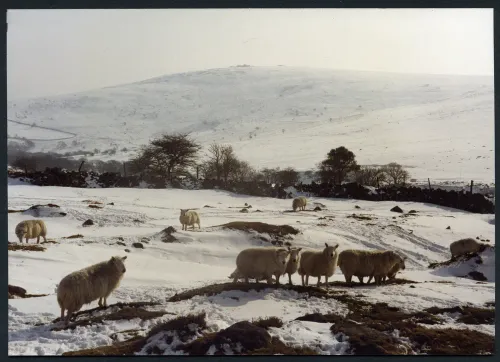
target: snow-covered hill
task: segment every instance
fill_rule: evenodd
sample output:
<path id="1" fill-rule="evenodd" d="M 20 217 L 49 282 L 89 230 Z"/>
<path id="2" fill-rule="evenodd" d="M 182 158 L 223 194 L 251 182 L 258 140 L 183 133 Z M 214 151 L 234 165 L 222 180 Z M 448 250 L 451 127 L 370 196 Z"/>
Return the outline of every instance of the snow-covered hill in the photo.
<path id="1" fill-rule="evenodd" d="M 423 334 L 448 327 L 462 329 L 458 334 L 481 351 L 485 344 L 493 349 L 494 322 L 484 319 L 476 322 L 462 318 L 467 308 L 482 315 L 492 314 L 491 309 L 483 310 L 495 299 L 494 252 L 486 255 L 483 265 L 468 264 L 453 271 L 428 269 L 429 263 L 449 259 L 449 242 L 465 237 L 477 237 L 494 246 L 495 236 L 494 216 L 474 214 L 427 204 L 403 202 L 397 203 L 405 212 L 413 209 L 417 213 L 406 216 L 389 211 L 396 203 L 311 198 L 309 210 L 316 202 L 322 205 L 323 211 L 284 212 L 291 209 L 291 200 L 251 197 L 213 190 L 81 189 L 24 185 L 9 185 L 9 210 L 24 210 L 35 204 L 58 204 L 67 215 L 42 215 L 48 227 L 48 237 L 57 243 L 42 244 L 46 251 L 9 251 L 9 284 L 25 288 L 29 294 L 49 294 L 45 296 L 9 300 L 9 355 L 59 355 L 65 352 L 110 345 L 126 340 L 131 332 L 143 337 L 155 324 L 193 313 L 206 312 L 205 332 L 217 332 L 241 321 L 250 321 L 262 317 L 279 317 L 284 325 L 269 329 L 269 334 L 291 347 L 308 347 L 321 354 L 361 353 L 354 333 L 367 333 L 367 329 L 355 329 L 337 334 L 329 322 L 316 323 L 311 316 L 337 314 L 346 322 L 358 318 L 358 306 L 377 304 L 387 324 L 391 313 L 400 313 L 392 323 L 402 323 L 402 313 L 419 312 L 421 318 L 426 308 L 435 307 L 431 321 L 418 331 L 421 342 Z M 256 221 L 296 227 L 300 232 L 289 240 L 293 246 L 321 249 L 325 243 L 340 243 L 339 250 L 350 248 L 373 249 L 391 249 L 407 256 L 406 269 L 397 275 L 406 283 L 377 286 L 369 285 L 348 288 L 339 269 L 330 280 L 335 284 L 324 298 L 309 296 L 307 291 L 267 288 L 252 291 L 226 290 L 210 296 L 195 295 L 173 302 L 166 301 L 175 294 L 208 284 L 229 282 L 228 275 L 234 270 L 236 254 L 249 246 L 268 245 L 269 235 L 224 229 L 220 225 L 232 221 Z M 108 258 L 113 255 L 127 255 L 127 271 L 121 284 L 108 300 L 108 304 L 119 302 L 155 302 L 160 304 L 148 310 L 166 315 L 146 320 L 139 318 L 97 321 L 74 329 L 50 330 L 61 325 L 52 322 L 60 313 L 55 294 L 56 285 L 68 273 Z M 411 347 L 413 328 L 401 330 L 394 324 L 386 334 L 380 332 L 380 339 L 368 338 L 378 348 L 385 348 L 379 343 L 402 344 L 404 353 L 425 353 L 425 348 L 438 348 L 439 343 L 458 354 L 459 343 L 448 334 L 432 337 L 432 346 Z M 147 346 L 127 352 L 172 354 L 180 342 L 174 332 L 156 332 L 148 341 Z M 178 218 L 180 208 L 197 208 L 201 216 L 201 229 L 181 231 Z M 8 240 L 17 243 L 14 231 L 17 222 L 35 217 L 33 213 L 8 213 Z M 158 233 L 168 226 L 175 226 L 177 242 L 163 243 Z M 482 283 L 462 277 L 472 270 L 483 272 L 490 279 Z M 252 205 L 247 214 L 239 212 L 245 203 Z M 463 330 L 475 330 L 486 334 L 465 335 Z M 83 227 L 82 223 L 89 218 L 95 222 L 93 226 Z M 300 284 L 300 278 L 296 273 L 292 278 L 294 284 Z M 210 346 L 209 353 L 216 353 L 218 346 Z M 224 353 L 237 353 L 229 345 Z M 142 241 L 143 249 L 131 245 Z M 465 353 L 479 353 L 476 348 Z M 84 309 L 97 307 L 95 302 Z M 100 208 L 89 207 L 91 201 Z M 111 309 L 94 313 L 110 313 Z M 349 319 L 342 317 L 351 312 Z"/>
<path id="2" fill-rule="evenodd" d="M 395 161 L 408 166 L 413 178 L 432 181 L 459 180 L 490 183 L 494 181 L 494 100 L 493 77 L 410 75 L 279 67 L 233 67 L 170 75 L 135 83 L 75 94 L 21 101 L 9 101 L 8 106 L 8 135 L 13 139 L 23 137 L 35 141 L 34 151 L 55 151 L 63 153 L 78 150 L 99 151 L 94 158 L 126 160 L 138 147 L 163 132 L 192 132 L 192 136 L 206 146 L 213 141 L 232 144 L 238 155 L 256 167 L 291 166 L 301 170 L 314 168 L 330 149 L 343 145 L 352 150 L 361 164 L 382 164 Z"/>

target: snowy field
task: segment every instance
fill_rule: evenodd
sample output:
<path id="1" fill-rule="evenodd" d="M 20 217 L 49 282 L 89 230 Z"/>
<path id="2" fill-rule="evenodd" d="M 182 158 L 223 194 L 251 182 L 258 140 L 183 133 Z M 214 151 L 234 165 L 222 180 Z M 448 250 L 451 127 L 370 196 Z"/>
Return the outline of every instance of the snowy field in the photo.
<path id="1" fill-rule="evenodd" d="M 434 184 L 450 181 L 494 183 L 494 96 L 493 77 L 416 75 L 279 67 L 234 67 L 168 75 L 136 83 L 111 87 L 82 93 L 29 100 L 8 100 L 8 119 L 28 124 L 8 123 L 8 137 L 25 137 L 35 141 L 34 151 L 54 151 L 62 153 L 80 150 L 99 151 L 94 158 L 128 160 L 139 147 L 162 132 L 188 132 L 206 148 L 213 141 L 232 145 L 237 155 L 255 167 L 294 167 L 299 170 L 311 169 L 324 158 L 330 149 L 344 145 L 354 152 L 360 164 L 367 165 L 397 162 L 408 167 L 411 177 L 426 182 L 429 177 Z M 101 152 L 116 147 L 116 155 L 107 155 Z"/>
<path id="2" fill-rule="evenodd" d="M 339 300 L 311 297 L 306 300 L 296 291 L 270 288 L 257 291 L 227 291 L 211 296 L 199 296 L 173 303 L 165 301 L 177 293 L 210 284 L 229 282 L 228 275 L 234 270 L 236 255 L 246 247 L 269 244 L 260 238 L 269 236 L 224 229 L 218 225 L 233 221 L 259 221 L 278 225 L 287 224 L 302 231 L 290 240 L 293 246 L 321 249 L 325 242 L 340 244 L 339 248 L 392 249 L 408 257 L 406 269 L 396 277 L 409 280 L 413 283 L 351 288 L 340 285 L 329 288 L 370 303 L 383 302 L 407 312 L 421 311 L 425 307 L 483 306 L 495 299 L 494 252 L 483 256 L 483 264 L 465 264 L 445 269 L 428 269 L 428 263 L 449 260 L 449 243 L 464 237 L 487 239 L 492 246 L 495 239 L 494 215 L 479 215 L 427 204 L 404 202 L 397 203 L 405 212 L 416 210 L 417 216 L 405 217 L 389 211 L 396 203 L 314 198 L 309 199 L 308 209 L 314 208 L 314 201 L 327 206 L 321 211 L 283 212 L 291 209 L 291 200 L 251 197 L 213 190 L 91 189 L 44 187 L 18 184 L 8 186 L 9 210 L 24 210 L 35 204 L 58 204 L 67 216 L 43 217 L 48 227 L 48 240 L 55 240 L 57 244 L 43 244 L 45 251 L 9 251 L 9 284 L 25 288 L 29 294 L 48 294 L 48 296 L 22 299 L 9 299 L 9 355 L 59 355 L 65 352 L 110 345 L 124 339 L 124 332 L 135 328 L 143 334 L 158 322 L 189 313 L 205 311 L 208 331 L 218 331 L 240 321 L 249 321 L 261 317 L 279 317 L 285 324 L 280 328 L 270 328 L 269 333 L 292 346 L 310 346 L 320 354 L 344 354 L 349 352 L 349 339 L 334 336 L 329 329 L 333 324 L 294 320 L 299 317 L 314 313 L 335 313 L 345 316 L 349 311 L 348 305 Z M 52 322 L 60 313 L 55 294 L 56 285 L 67 273 L 107 259 L 113 255 L 128 256 L 126 263 L 127 271 L 119 287 L 108 300 L 108 304 L 119 302 L 160 302 L 153 310 L 166 310 L 168 315 L 145 321 L 138 319 L 111 321 L 59 331 L 51 331 Z M 457 322 L 457 313 L 443 313 L 441 325 L 425 327 L 472 329 L 494 336 L 494 324 L 469 325 Z M 178 218 L 180 208 L 198 208 L 201 218 L 201 229 L 182 231 Z M 18 222 L 35 217 L 22 213 L 8 213 L 8 241 L 17 242 L 14 229 Z M 175 227 L 178 242 L 163 243 L 157 233 L 169 226 Z M 482 272 L 488 279 L 487 283 L 461 277 L 473 269 Z M 84 200 L 103 202 L 103 209 L 90 208 Z M 146 237 L 143 250 L 130 246 Z M 345 281 L 338 268 L 332 281 Z M 360 220 L 350 217 L 353 213 L 365 215 L 370 219 Z M 163 341 L 162 353 L 175 353 Z M 248 213 L 239 213 L 245 203 L 252 205 Z M 90 218 L 96 224 L 86 227 L 81 225 Z M 300 278 L 296 273 L 292 278 L 294 284 L 300 284 Z M 84 238 L 64 239 L 74 234 L 82 234 Z M 96 301 L 83 309 L 98 307 Z M 147 353 L 144 348 L 139 354 Z"/>

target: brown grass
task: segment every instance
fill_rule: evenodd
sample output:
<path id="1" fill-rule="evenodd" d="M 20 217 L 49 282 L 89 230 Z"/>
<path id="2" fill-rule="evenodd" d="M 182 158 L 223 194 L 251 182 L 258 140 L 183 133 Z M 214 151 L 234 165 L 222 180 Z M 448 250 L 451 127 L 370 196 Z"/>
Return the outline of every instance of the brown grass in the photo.
<path id="1" fill-rule="evenodd" d="M 226 229 L 230 229 L 243 231 L 247 232 L 251 230 L 255 231 L 259 233 L 266 233 L 275 236 L 297 235 L 301 231 L 288 225 L 274 225 L 261 222 L 234 221 L 221 225 L 217 225 Z"/>
<path id="2" fill-rule="evenodd" d="M 47 249 L 37 244 L 29 244 L 23 243 L 25 244 L 8 244 L 8 250 L 11 251 L 44 251 Z"/>
<path id="3" fill-rule="evenodd" d="M 14 210 L 8 209 L 8 213 L 20 213 L 26 211 L 24 210 Z"/>
<path id="4" fill-rule="evenodd" d="M 90 204 L 100 204 L 102 205 L 103 203 L 98 201 L 88 200 L 83 200 L 82 202 Z"/>
<path id="5" fill-rule="evenodd" d="M 256 320 L 252 321 L 253 324 L 259 327 L 263 328 L 267 330 L 271 327 L 280 328 L 282 327 L 284 323 L 283 322 L 280 318 L 276 317 L 267 317 L 265 318 L 260 318 Z"/>
<path id="6" fill-rule="evenodd" d="M 101 209 L 104 207 L 100 206 L 99 206 L 95 204 L 89 204 L 88 207 L 90 208 Z"/>
<path id="7" fill-rule="evenodd" d="M 70 239 L 81 238 L 85 237 L 81 234 L 74 234 L 76 235 L 71 235 L 67 237 L 64 237 L 64 239 Z"/>
<path id="8" fill-rule="evenodd" d="M 495 308 L 484 308 L 468 306 L 454 306 L 456 307 L 444 308 L 432 307 L 425 310 L 425 311 L 435 315 L 435 314 L 448 313 L 457 313 L 457 312 L 461 314 L 457 321 L 461 323 L 468 324 L 476 325 L 483 324 L 491 324 L 491 325 L 495 323 Z"/>
<path id="9" fill-rule="evenodd" d="M 49 239 L 46 241 L 44 241 L 39 244 L 57 244 L 59 243 L 54 240 Z"/>
<path id="10" fill-rule="evenodd" d="M 8 299 L 25 298 L 30 298 L 47 296 L 49 294 L 28 294 L 26 290 L 24 288 L 12 285 L 8 285 Z"/>
<path id="11" fill-rule="evenodd" d="M 351 215 L 347 216 L 347 218 L 353 218 L 357 220 L 370 220 L 377 219 L 377 218 L 370 215 L 360 214 L 358 215 L 354 213 Z"/>
<path id="12" fill-rule="evenodd" d="M 356 282 L 354 276 L 352 280 L 353 282 L 351 286 L 344 281 L 337 281 L 329 282 L 328 284 L 329 286 L 340 287 L 364 287 L 368 285 L 373 286 L 374 284 L 375 286 L 373 278 L 370 284 L 366 283 L 367 279 L 365 278 L 363 284 L 359 283 L 359 281 Z M 392 285 L 413 284 L 417 284 L 421 282 L 419 282 L 414 281 L 410 280 L 401 278 L 396 278 L 392 280 L 388 279 L 379 286 L 378 287 L 382 287 L 386 285 Z"/>

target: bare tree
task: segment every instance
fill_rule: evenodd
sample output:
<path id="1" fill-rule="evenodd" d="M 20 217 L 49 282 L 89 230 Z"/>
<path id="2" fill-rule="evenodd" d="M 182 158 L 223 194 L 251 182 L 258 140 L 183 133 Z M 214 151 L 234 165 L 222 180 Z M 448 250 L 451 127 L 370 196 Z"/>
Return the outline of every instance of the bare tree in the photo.
<path id="1" fill-rule="evenodd" d="M 387 176 L 388 179 L 388 183 L 391 184 L 396 185 L 405 184 L 407 180 L 410 176 L 409 172 L 404 169 L 400 164 L 393 162 L 383 166 L 382 169 Z"/>
<path id="2" fill-rule="evenodd" d="M 173 179 L 174 172 L 184 172 L 187 168 L 195 165 L 197 160 L 199 150 L 201 149 L 201 146 L 191 139 L 187 133 L 181 133 L 179 134 L 164 134 L 159 138 L 154 140 L 147 146 L 141 150 L 139 157 L 147 165 L 150 172 L 159 175 L 164 176 L 170 180 Z"/>
<path id="3" fill-rule="evenodd" d="M 237 161 L 233 172 L 234 174 L 234 180 L 239 182 L 243 182 L 250 181 L 254 178 L 255 178 L 256 173 L 255 171 L 250 165 L 247 161 Z"/>
<path id="4" fill-rule="evenodd" d="M 355 181 L 360 184 L 368 186 L 379 187 L 382 183 L 386 181 L 387 176 L 383 169 L 379 167 L 363 166 L 355 173 Z"/>
<path id="5" fill-rule="evenodd" d="M 224 179 L 224 182 L 227 183 L 230 177 L 234 171 L 237 166 L 239 161 L 234 153 L 233 147 L 229 145 L 227 146 L 223 146 L 221 153 L 222 153 L 222 175 Z"/>
<path id="6" fill-rule="evenodd" d="M 25 157 L 18 157 L 12 164 L 13 167 L 18 168 L 24 170 L 25 174 L 26 174 L 30 171 L 36 171 L 37 165 L 36 159 L 33 157 L 23 156 Z"/>
<path id="7" fill-rule="evenodd" d="M 211 169 L 214 171 L 217 181 L 220 181 L 222 174 L 222 161 L 224 146 L 216 143 L 215 142 L 210 145 L 208 150 L 210 154 L 208 163 L 212 164 L 210 165 Z"/>
<path id="8" fill-rule="evenodd" d="M 355 159 L 354 153 L 343 146 L 331 150 L 327 155 L 327 158 L 318 165 L 318 172 L 323 182 L 333 181 L 339 186 L 350 172 L 357 171 L 359 167 Z"/>
<path id="9" fill-rule="evenodd" d="M 283 170 L 277 171 L 277 181 L 282 184 L 288 185 L 289 186 L 297 184 L 299 179 L 299 175 L 297 171 L 293 168 L 289 167 Z"/>

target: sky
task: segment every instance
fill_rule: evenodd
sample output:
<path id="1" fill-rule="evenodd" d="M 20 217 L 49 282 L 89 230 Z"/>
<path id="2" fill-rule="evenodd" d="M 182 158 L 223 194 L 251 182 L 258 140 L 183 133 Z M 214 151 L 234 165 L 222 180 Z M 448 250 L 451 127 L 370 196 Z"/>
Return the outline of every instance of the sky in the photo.
<path id="1" fill-rule="evenodd" d="M 167 74 L 246 64 L 257 66 L 285 65 L 289 66 L 410 73 L 479 75 L 493 75 L 493 9 L 203 9 L 127 10 L 8 10 L 7 62 L 8 100 L 64 94 L 129 83 Z"/>

